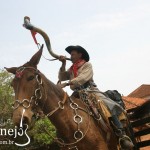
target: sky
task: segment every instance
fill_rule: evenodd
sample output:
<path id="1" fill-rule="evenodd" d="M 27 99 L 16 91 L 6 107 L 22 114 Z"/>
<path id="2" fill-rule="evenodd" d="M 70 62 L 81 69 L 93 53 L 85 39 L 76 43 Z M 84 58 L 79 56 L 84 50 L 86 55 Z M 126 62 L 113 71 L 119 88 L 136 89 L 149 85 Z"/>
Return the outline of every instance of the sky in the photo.
<path id="1" fill-rule="evenodd" d="M 31 19 L 31 23 L 41 28 L 49 35 L 53 51 L 58 54 L 70 57 L 65 50 L 66 47 L 70 45 L 80 45 L 88 51 L 90 56 L 90 62 L 92 63 L 94 72 L 94 79 L 96 83 L 101 91 L 112 90 L 117 90 L 122 94 L 126 96 L 142 84 L 150 84 L 150 72 L 149 70 L 150 58 L 150 0 L 93 0 L 15 0 L 0 0 L 1 4 L 0 9 L 0 68 L 19 66 L 27 62 L 38 49 L 33 40 L 29 31 L 22 27 L 24 16 L 29 16 Z M 58 61 L 49 62 L 42 57 L 38 67 L 41 72 L 45 74 L 47 78 L 56 83 L 58 79 L 58 71 L 62 63 Z M 50 59 L 52 58 L 49 54 L 45 45 L 44 49 L 43 56 Z M 45 44 L 40 35 L 36 35 L 38 42 Z M 71 62 L 67 62 L 67 69 L 71 66 Z M 69 88 L 64 89 L 70 93 Z"/>

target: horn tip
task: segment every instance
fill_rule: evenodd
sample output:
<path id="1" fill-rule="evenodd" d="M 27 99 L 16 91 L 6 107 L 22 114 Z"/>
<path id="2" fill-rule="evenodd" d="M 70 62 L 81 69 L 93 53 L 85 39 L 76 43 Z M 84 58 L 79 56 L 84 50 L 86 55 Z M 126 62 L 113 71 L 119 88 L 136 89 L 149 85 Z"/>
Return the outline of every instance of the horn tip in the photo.
<path id="1" fill-rule="evenodd" d="M 26 16 L 25 15 L 24 19 L 28 19 L 30 22 L 30 17 Z"/>

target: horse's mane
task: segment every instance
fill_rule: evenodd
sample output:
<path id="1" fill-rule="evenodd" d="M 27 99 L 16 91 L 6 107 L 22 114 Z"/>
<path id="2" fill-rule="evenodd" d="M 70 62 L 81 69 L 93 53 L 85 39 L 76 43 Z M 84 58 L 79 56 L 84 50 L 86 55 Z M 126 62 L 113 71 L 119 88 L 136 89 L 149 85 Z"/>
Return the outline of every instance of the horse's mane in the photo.
<path id="1" fill-rule="evenodd" d="M 136 107 L 133 112 L 133 114 L 131 114 L 130 119 L 134 119 L 132 120 L 136 119 L 143 118 L 149 114 L 150 114 L 150 100 L 147 100 L 145 103 L 140 106 Z"/>
<path id="2" fill-rule="evenodd" d="M 64 93 L 63 89 L 59 87 L 59 86 L 55 84 L 47 78 L 44 74 L 40 72 L 40 74 L 44 82 L 44 84 L 49 88 L 46 88 L 47 92 L 54 92 L 58 97 L 62 98 L 63 93 Z"/>

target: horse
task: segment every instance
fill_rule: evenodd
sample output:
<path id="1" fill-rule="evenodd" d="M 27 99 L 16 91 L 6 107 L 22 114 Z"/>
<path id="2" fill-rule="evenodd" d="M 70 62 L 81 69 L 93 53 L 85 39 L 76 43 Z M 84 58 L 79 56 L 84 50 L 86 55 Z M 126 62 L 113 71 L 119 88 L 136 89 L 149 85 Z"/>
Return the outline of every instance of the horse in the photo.
<path id="1" fill-rule="evenodd" d="M 41 49 L 36 53 L 35 53 L 29 61 L 20 67 L 16 67 L 6 68 L 7 71 L 15 75 L 14 79 L 12 81 L 11 86 L 13 87 L 15 94 L 14 109 L 12 117 L 13 121 L 16 126 L 19 126 L 21 118 L 23 116 L 23 125 L 30 125 L 32 122 L 33 115 L 36 114 L 37 108 L 41 107 L 40 108 L 43 112 L 49 119 L 56 128 L 58 137 L 56 140 L 60 146 L 61 150 L 77 149 L 82 150 L 92 150 L 90 149 L 99 150 L 118 150 L 117 143 L 117 138 L 112 130 L 110 130 L 111 134 L 109 141 L 107 141 L 106 135 L 108 135 L 104 131 L 90 114 L 85 104 L 80 99 L 73 97 L 69 97 L 67 93 L 61 88 L 56 84 L 46 78 L 44 74 L 40 72 L 37 68 L 39 62 L 43 51 L 41 46 Z M 109 124 L 106 125 L 111 128 Z M 25 110 L 24 114 L 21 113 Z"/>

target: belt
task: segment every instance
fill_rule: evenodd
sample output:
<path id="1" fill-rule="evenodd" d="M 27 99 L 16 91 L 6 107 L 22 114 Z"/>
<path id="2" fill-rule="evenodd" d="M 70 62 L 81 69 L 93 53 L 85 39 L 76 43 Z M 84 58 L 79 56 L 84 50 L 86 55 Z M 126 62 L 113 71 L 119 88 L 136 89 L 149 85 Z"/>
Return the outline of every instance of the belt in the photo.
<path id="1" fill-rule="evenodd" d="M 91 81 L 89 81 L 80 86 L 75 88 L 76 91 L 84 89 L 89 88 L 93 86 L 93 87 L 97 87 L 95 83 Z"/>

